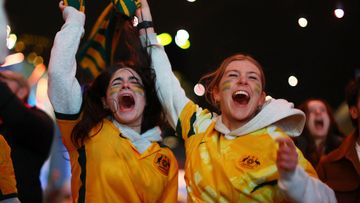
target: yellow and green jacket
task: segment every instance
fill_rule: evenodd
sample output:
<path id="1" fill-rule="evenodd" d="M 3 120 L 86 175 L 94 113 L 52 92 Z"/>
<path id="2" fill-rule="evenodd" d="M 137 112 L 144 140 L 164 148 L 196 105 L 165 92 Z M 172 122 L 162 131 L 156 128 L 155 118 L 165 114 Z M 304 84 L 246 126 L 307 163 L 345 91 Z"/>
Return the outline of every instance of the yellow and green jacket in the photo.
<path id="1" fill-rule="evenodd" d="M 178 165 L 175 157 L 170 149 L 155 142 L 143 153 L 139 153 L 136 147 L 126 138 L 121 133 L 113 124 L 110 120 L 104 119 L 103 123 L 93 128 L 90 134 L 95 135 L 86 141 L 83 147 L 76 149 L 71 140 L 71 133 L 78 120 L 73 120 L 65 119 L 64 114 L 60 120 L 58 115 L 57 121 L 62 135 L 63 142 L 69 152 L 72 174 L 71 183 L 73 200 L 76 202 L 131 202 L 135 203 L 146 202 L 150 203 L 165 202 L 177 202 L 178 176 Z"/>
<path id="2" fill-rule="evenodd" d="M 85 15 L 72 7 L 66 7 L 63 12 L 65 23 L 56 35 L 51 53 L 48 72 L 49 78 L 49 86 L 48 91 L 50 100 L 54 108 L 64 144 L 69 152 L 72 176 L 71 183 L 72 196 L 74 202 L 100 203 L 105 202 L 125 202 L 138 203 L 143 202 L 152 203 L 177 201 L 178 175 L 178 166 L 177 161 L 170 149 L 154 142 L 141 154 L 130 140 L 126 138 L 120 130 L 110 120 L 105 119 L 91 130 L 90 134 L 94 136 L 85 141 L 84 145 L 79 148 L 75 147 L 71 140 L 71 132 L 80 119 L 82 99 L 81 87 L 75 77 L 77 65 L 75 57 L 84 29 Z"/>
<path id="3" fill-rule="evenodd" d="M 171 70 L 171 65 L 163 47 L 157 42 L 156 34 L 152 33 L 141 37 L 143 43 L 151 54 L 152 67 L 155 71 L 157 79 L 156 83 L 158 96 L 165 110 L 169 123 L 184 140 L 186 151 L 185 176 L 188 194 L 188 202 L 282 202 L 286 201 L 305 202 L 336 202 L 334 192 L 317 178 L 316 173 L 309 163 L 298 150 L 299 164 L 295 171 L 289 172 L 278 172 L 276 165 L 276 154 L 278 147 L 274 139 L 279 137 L 298 136 L 304 127 L 305 119 L 304 113 L 299 110 L 293 108 L 293 104 L 281 99 L 268 101 L 257 114 L 245 125 L 233 131 L 229 130 L 221 121 L 221 117 L 198 106 L 187 97 L 178 80 Z"/>

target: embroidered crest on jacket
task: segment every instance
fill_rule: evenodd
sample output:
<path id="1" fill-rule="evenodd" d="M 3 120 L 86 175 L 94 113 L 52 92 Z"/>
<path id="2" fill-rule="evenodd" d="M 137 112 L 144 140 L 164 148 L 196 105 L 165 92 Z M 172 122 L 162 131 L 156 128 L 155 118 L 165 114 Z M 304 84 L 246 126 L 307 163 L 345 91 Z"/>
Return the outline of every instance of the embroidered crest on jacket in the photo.
<path id="1" fill-rule="evenodd" d="M 169 172 L 170 168 L 170 158 L 167 156 L 163 154 L 159 153 L 157 153 L 155 157 L 154 162 L 153 162 L 155 166 L 162 174 L 167 176 Z"/>

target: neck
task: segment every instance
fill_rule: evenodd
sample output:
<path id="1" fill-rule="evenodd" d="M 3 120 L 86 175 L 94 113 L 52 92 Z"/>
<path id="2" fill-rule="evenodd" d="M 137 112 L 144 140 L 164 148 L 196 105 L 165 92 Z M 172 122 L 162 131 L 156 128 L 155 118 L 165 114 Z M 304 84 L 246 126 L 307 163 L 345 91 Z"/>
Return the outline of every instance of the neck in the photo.
<path id="1" fill-rule="evenodd" d="M 318 149 L 324 145 L 325 139 L 326 138 L 315 138 L 314 140 L 316 148 Z"/>
<path id="2" fill-rule="evenodd" d="M 141 132 L 141 122 L 139 125 L 138 123 L 132 124 L 128 124 L 122 123 L 117 120 L 114 118 L 113 119 L 115 120 L 120 124 L 129 128 L 130 128 L 136 132 L 140 134 Z"/>
<path id="3" fill-rule="evenodd" d="M 235 130 L 241 127 L 247 123 L 247 121 L 230 120 L 229 120 L 222 115 L 222 123 L 231 131 Z"/>
<path id="4" fill-rule="evenodd" d="M 135 131 L 140 134 L 141 132 L 141 125 L 138 125 L 134 126 L 128 125 L 128 127 L 129 127 Z"/>

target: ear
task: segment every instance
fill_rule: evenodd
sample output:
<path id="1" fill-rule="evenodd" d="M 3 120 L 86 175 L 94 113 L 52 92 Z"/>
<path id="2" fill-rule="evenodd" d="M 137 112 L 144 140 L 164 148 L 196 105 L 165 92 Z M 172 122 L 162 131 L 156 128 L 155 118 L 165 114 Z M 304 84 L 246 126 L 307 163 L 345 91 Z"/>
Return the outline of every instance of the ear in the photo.
<path id="1" fill-rule="evenodd" d="M 265 103 L 266 95 L 266 94 L 263 90 L 260 96 L 259 103 L 258 105 L 261 106 Z"/>
<path id="2" fill-rule="evenodd" d="M 221 97 L 220 94 L 218 87 L 216 87 L 218 86 L 214 87 L 212 92 L 212 96 L 216 103 L 218 103 L 219 102 Z"/>
<path id="3" fill-rule="evenodd" d="M 349 108 L 349 112 L 352 119 L 358 119 L 359 115 L 358 108 L 357 110 L 356 106 L 352 106 Z"/>

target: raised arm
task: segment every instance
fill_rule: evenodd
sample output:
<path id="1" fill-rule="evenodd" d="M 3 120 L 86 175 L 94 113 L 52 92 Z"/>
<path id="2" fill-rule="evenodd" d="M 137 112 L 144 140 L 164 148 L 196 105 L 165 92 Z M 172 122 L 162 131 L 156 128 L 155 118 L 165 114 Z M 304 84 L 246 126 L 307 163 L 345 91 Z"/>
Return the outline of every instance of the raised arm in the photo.
<path id="1" fill-rule="evenodd" d="M 170 62 L 164 50 L 163 46 L 160 45 L 157 40 L 156 35 L 152 26 L 147 28 L 146 27 L 139 30 L 141 39 L 143 46 L 148 48 L 148 51 L 151 56 L 152 63 L 152 67 L 156 74 L 156 84 L 157 92 L 159 99 L 163 106 L 165 110 L 167 118 L 173 128 L 175 128 L 179 117 L 182 110 L 186 104 L 189 100 L 186 96 L 184 91 L 181 86 L 178 80 L 172 71 Z M 152 18 L 147 0 L 141 0 L 141 7 L 136 11 L 136 15 L 138 19 L 140 24 L 144 21 L 148 21 L 152 22 Z"/>
<path id="2" fill-rule="evenodd" d="M 59 6 L 62 11 L 65 22 L 60 31 L 56 35 L 52 49 L 51 54 L 48 71 L 49 79 L 48 86 L 48 94 L 51 102 L 54 108 L 55 112 L 66 114 L 75 114 L 79 113 L 81 107 L 82 99 L 81 87 L 75 77 L 77 65 L 75 56 L 79 46 L 80 41 L 84 31 L 85 14 L 72 7 L 63 5 L 63 2 L 60 2 Z"/>

